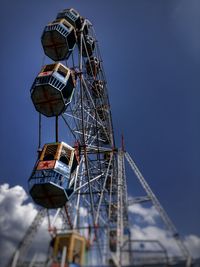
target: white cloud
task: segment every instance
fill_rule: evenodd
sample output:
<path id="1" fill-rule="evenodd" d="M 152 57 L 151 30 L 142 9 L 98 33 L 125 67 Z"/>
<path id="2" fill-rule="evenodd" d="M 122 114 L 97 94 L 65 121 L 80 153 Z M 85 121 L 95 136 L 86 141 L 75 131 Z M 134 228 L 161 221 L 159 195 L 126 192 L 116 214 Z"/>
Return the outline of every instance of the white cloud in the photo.
<path id="1" fill-rule="evenodd" d="M 26 231 L 32 222 L 37 212 L 35 206 L 31 203 L 27 202 L 28 196 L 23 188 L 20 186 L 9 187 L 9 184 L 0 185 L 0 227 L 1 231 L 0 236 L 0 249 L 1 253 L 4 257 L 0 256 L 0 266 L 4 267 L 9 258 L 15 250 L 19 242 L 23 237 Z M 129 207 L 129 211 L 136 216 L 140 217 L 141 221 L 146 223 L 141 226 L 138 221 L 135 222 L 131 229 L 132 234 L 134 239 L 151 239 L 158 240 L 163 243 L 169 252 L 173 254 L 178 250 L 172 238 L 168 233 L 168 232 L 160 228 L 156 225 L 158 214 L 154 207 L 146 208 L 139 204 L 135 204 Z M 34 250 L 37 246 L 37 251 L 40 251 L 40 257 L 43 257 L 45 253 L 44 249 L 47 250 L 50 238 L 49 237 L 47 229 L 47 219 L 45 219 L 34 240 Z M 200 237 L 193 235 L 189 235 L 185 237 L 185 243 L 194 257 L 199 257 L 200 253 Z M 82 217 L 87 217 L 87 210 L 83 207 L 80 211 Z M 55 224 L 61 226 L 61 220 L 59 217 Z M 51 213 L 51 218 L 54 216 Z"/>
<path id="2" fill-rule="evenodd" d="M 158 213 L 154 207 L 155 206 L 149 207 L 151 208 L 146 208 L 139 204 L 136 204 L 129 206 L 128 211 L 129 209 L 129 213 L 130 212 L 140 216 L 143 221 L 150 224 L 155 224 L 156 222 L 156 218 L 158 217 Z"/>
<path id="3" fill-rule="evenodd" d="M 167 251 L 169 256 L 181 256 L 180 251 L 177 246 L 173 238 L 169 235 L 167 231 L 160 228 L 156 226 L 149 226 L 142 228 L 140 226 L 136 225 L 131 229 L 131 232 L 134 239 L 148 240 L 152 240 L 159 241 L 160 244 L 164 246 Z M 162 250 L 162 247 L 158 245 L 156 248 Z"/>
<path id="4" fill-rule="evenodd" d="M 25 191 L 21 186 L 15 186 L 10 188 L 8 184 L 0 185 L 0 230 L 1 228 L 0 237 L 0 249 L 1 253 L 0 262 L 0 266 L 4 266 L 8 261 L 12 255 L 19 243 L 22 239 L 37 213 L 36 209 L 32 203 L 26 203 L 28 196 Z M 38 233 L 42 239 L 47 241 L 47 234 L 43 231 L 45 226 L 44 224 L 42 228 Z M 37 246 L 41 243 L 36 240 Z"/>
<path id="5" fill-rule="evenodd" d="M 155 209 L 154 207 L 145 208 L 140 204 L 134 204 L 129 207 L 129 212 L 133 213 L 134 217 L 135 218 L 140 217 L 140 220 L 134 220 L 134 224 L 131 228 L 131 234 L 133 239 L 148 240 L 157 240 L 164 246 L 167 251 L 169 256 L 181 256 L 180 250 L 177 245 L 175 240 L 170 233 L 166 230 L 159 227 L 156 223 L 156 221 L 159 215 Z M 184 238 L 184 243 L 190 252 L 193 258 L 198 258 L 200 255 L 200 237 L 195 235 L 189 235 L 185 237 Z M 148 225 L 142 226 L 141 222 L 145 222 L 149 224 Z"/>
<path id="6" fill-rule="evenodd" d="M 193 256 L 195 258 L 196 258 L 200 257 L 200 237 L 199 237 L 195 235 L 189 235 L 185 237 L 185 243 L 188 248 L 190 252 Z"/>
<path id="7" fill-rule="evenodd" d="M 1 228 L 0 237 L 0 249 L 1 253 L 0 262 L 0 267 L 6 266 L 7 262 L 11 258 L 17 247 L 19 243 L 23 238 L 28 228 L 33 221 L 37 213 L 37 209 L 33 203 L 28 202 L 28 195 L 22 187 L 18 185 L 11 187 L 7 184 L 2 184 L 0 187 L 0 230 Z M 50 241 L 50 236 L 48 232 L 48 221 L 46 216 L 42 224 L 39 228 L 37 233 L 34 237 L 32 245 L 28 251 L 28 257 L 32 256 L 37 252 L 37 260 L 44 260 L 44 257 L 47 256 L 47 252 Z M 58 232 L 63 230 L 63 221 L 62 217 L 61 212 L 55 221 L 54 225 Z M 87 219 L 87 209 L 81 206 L 80 210 L 80 214 L 83 218 Z M 52 223 L 55 214 L 55 210 L 51 210 L 49 214 L 49 218 Z M 88 234 L 88 230 L 83 230 L 84 234 Z"/>
<path id="8" fill-rule="evenodd" d="M 0 216 L 1 235 L 5 236 L 10 237 L 11 233 L 10 233 L 12 230 L 12 235 L 13 239 L 17 239 L 21 237 L 22 233 L 22 231 L 26 229 L 30 224 L 35 216 L 37 211 L 36 210 L 33 205 L 34 204 L 29 203 L 24 205 L 23 203 L 27 200 L 28 197 L 26 193 L 23 188 L 19 186 L 15 186 L 11 188 L 10 189 L 8 184 L 4 184 L 0 186 L 0 210 L 1 218 Z"/>

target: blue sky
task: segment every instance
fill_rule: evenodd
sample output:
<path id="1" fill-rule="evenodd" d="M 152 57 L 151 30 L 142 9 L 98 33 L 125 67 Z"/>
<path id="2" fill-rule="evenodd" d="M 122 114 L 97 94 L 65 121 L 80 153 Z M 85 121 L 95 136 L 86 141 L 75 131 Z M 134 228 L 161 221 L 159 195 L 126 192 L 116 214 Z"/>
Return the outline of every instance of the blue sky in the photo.
<path id="1" fill-rule="evenodd" d="M 117 144 L 120 145 L 120 136 L 123 131 L 127 151 L 133 156 L 138 166 L 179 230 L 183 235 L 192 234 L 200 235 L 200 177 L 199 173 L 200 129 L 200 77 L 199 73 L 200 61 L 200 2 L 196 0 L 151 0 L 97 1 L 87 0 L 83 1 L 45 0 L 40 1 L 10 0 L 2 0 L 0 12 L 1 32 L 1 102 L 0 111 L 1 165 L 0 184 L 8 183 L 12 186 L 21 184 L 27 192 L 27 181 L 36 159 L 37 141 L 37 115 L 30 98 L 30 90 L 33 80 L 39 71 L 43 60 L 43 54 L 40 38 L 43 29 L 46 24 L 55 18 L 57 12 L 65 8 L 73 7 L 94 24 L 102 55 L 107 78 L 114 125 Z M 129 179 L 129 193 L 133 194 L 135 186 L 134 181 Z M 46 125 L 47 140 L 52 138 L 50 125 Z"/>

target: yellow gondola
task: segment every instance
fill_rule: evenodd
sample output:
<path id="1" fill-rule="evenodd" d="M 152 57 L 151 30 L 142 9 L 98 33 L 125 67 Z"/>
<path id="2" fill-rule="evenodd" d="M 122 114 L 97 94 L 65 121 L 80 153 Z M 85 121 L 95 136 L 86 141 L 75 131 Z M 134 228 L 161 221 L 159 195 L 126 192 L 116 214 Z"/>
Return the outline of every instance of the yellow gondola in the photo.
<path id="1" fill-rule="evenodd" d="M 66 249 L 65 263 L 70 266 L 73 263 L 78 265 L 76 266 L 82 266 L 84 263 L 84 256 L 86 248 L 86 239 L 78 233 L 76 232 L 70 232 L 72 233 L 67 233 L 57 234 L 55 238 L 54 237 L 53 254 L 53 258 L 54 264 L 53 266 L 60 263 L 61 261 L 64 248 Z"/>

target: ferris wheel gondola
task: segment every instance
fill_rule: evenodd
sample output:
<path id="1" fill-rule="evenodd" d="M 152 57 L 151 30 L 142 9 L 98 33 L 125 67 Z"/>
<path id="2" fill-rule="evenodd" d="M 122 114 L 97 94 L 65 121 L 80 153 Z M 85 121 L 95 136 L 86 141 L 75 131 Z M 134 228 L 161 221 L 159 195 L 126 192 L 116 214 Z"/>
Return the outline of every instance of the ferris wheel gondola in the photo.
<path id="1" fill-rule="evenodd" d="M 68 59 L 71 54 L 77 41 L 77 38 L 75 28 L 66 20 L 61 18 L 55 20 L 47 25 L 44 30 L 41 39 L 42 44 L 44 51 L 45 54 L 53 60 L 56 61 Z"/>
<path id="2" fill-rule="evenodd" d="M 74 148 L 71 147 L 63 142 L 57 143 L 46 144 L 43 148 L 39 159 L 36 163 L 31 176 L 29 179 L 29 190 L 32 197 L 35 203 L 46 208 L 51 209 L 63 207 L 75 190 L 75 180 L 77 167 L 79 163 L 78 155 Z"/>
<path id="3" fill-rule="evenodd" d="M 61 114 L 65 111 L 67 107 L 70 103 L 73 95 L 74 89 L 76 84 L 74 75 L 72 71 L 61 63 L 55 63 L 53 64 L 45 65 L 40 72 L 36 78 L 32 86 L 31 91 L 31 97 L 34 105 L 37 111 L 44 115 L 48 117 L 57 116 Z"/>

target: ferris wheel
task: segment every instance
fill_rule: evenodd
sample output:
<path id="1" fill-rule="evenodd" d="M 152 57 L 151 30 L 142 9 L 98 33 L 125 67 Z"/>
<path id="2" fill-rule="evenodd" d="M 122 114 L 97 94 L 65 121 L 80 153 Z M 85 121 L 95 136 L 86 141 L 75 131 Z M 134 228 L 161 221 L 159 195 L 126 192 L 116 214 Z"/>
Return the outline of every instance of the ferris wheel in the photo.
<path id="1" fill-rule="evenodd" d="M 109 254 L 117 252 L 117 205 L 118 201 L 117 190 L 117 161 L 110 108 L 107 90 L 107 84 L 103 68 L 103 64 L 94 30 L 90 21 L 80 16 L 78 12 L 71 8 L 59 12 L 55 20 L 50 23 L 45 27 L 41 39 L 44 52 L 53 62 L 42 67 L 31 88 L 31 96 L 35 109 L 39 112 L 40 128 L 42 124 L 42 116 L 55 117 L 55 130 L 56 140 L 41 147 L 41 142 L 39 140 L 38 158 L 29 179 L 29 190 L 34 202 L 47 209 L 55 209 L 64 210 L 65 215 L 61 229 L 56 229 L 55 244 L 53 264 L 59 264 L 57 257 L 64 247 L 69 248 L 65 262 L 75 262 L 80 265 L 84 265 L 83 251 L 87 250 L 89 256 L 91 250 L 95 255 L 96 264 L 108 264 Z M 59 131 L 61 124 L 67 128 L 69 141 L 59 139 Z M 41 140 L 41 131 L 38 139 Z"/>
<path id="2" fill-rule="evenodd" d="M 125 158 L 146 193 L 145 197 L 135 199 L 134 203 L 149 201 L 153 204 L 170 232 L 175 239 L 189 267 L 190 263 L 190 256 L 175 227 L 142 175 L 131 157 L 124 149 L 122 143 L 122 149 L 116 149 L 106 79 L 103 67 L 103 63 L 94 29 L 90 21 L 81 16 L 74 8 L 61 10 L 53 21 L 46 25 L 42 34 L 41 40 L 45 55 L 53 61 L 49 64 L 43 65 L 32 85 L 30 93 L 33 104 L 39 115 L 39 131 L 38 154 L 35 165 L 28 181 L 30 195 L 35 203 L 41 208 L 21 242 L 9 267 L 33 266 L 50 267 L 85 266 L 133 266 L 130 228 L 128 220 L 128 203 L 125 168 Z M 26 251 L 46 215 L 48 222 L 48 228 L 51 238 L 49 249 L 46 261 L 40 264 L 32 262 L 27 265 L 19 260 Z M 46 131 L 42 124 L 45 117 L 55 119 L 55 140 L 49 143 L 42 143 L 43 137 L 42 133 Z M 67 135 L 61 138 L 60 132 L 64 128 Z M 59 226 L 55 223 L 59 220 Z"/>

